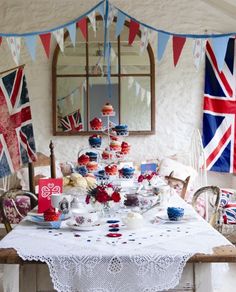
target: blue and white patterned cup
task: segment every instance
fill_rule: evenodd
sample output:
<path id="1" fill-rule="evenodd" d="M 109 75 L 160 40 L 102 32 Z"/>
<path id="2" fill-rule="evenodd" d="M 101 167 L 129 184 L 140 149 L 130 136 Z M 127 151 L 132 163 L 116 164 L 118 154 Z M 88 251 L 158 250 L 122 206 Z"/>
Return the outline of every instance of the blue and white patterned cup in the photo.
<path id="1" fill-rule="evenodd" d="M 176 207 L 168 207 L 167 210 L 167 212 L 169 220 L 173 221 L 177 221 L 182 219 L 184 215 L 184 208 Z"/>

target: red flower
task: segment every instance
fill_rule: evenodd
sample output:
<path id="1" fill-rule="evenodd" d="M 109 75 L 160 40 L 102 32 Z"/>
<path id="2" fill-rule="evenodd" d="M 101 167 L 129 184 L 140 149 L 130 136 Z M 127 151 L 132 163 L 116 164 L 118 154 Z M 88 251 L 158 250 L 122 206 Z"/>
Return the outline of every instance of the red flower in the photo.
<path id="1" fill-rule="evenodd" d="M 86 204 L 89 204 L 90 200 L 90 196 L 88 194 L 86 197 L 85 203 L 86 201 Z"/>
<path id="2" fill-rule="evenodd" d="M 112 197 L 111 195 L 111 199 L 115 202 L 119 202 L 121 198 L 119 192 L 113 192 Z"/>
<path id="3" fill-rule="evenodd" d="M 150 174 L 148 174 L 146 178 L 147 178 L 148 182 L 149 181 L 152 179 L 152 175 Z"/>
<path id="4" fill-rule="evenodd" d="M 138 180 L 138 182 L 142 182 L 144 180 L 144 176 L 143 175 L 139 175 Z"/>
<path id="5" fill-rule="evenodd" d="M 96 196 L 96 200 L 101 203 L 105 203 L 109 200 L 109 196 L 105 190 L 101 190 L 100 192 L 99 190 Z"/>

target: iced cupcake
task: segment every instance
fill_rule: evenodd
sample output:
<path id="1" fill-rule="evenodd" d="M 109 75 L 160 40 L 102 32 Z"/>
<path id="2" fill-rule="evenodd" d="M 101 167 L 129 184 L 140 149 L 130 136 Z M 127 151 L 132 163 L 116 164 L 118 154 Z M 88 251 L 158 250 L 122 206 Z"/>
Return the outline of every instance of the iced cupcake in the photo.
<path id="1" fill-rule="evenodd" d="M 90 161 L 87 165 L 88 166 L 86 166 L 89 172 L 91 172 L 96 171 L 98 167 L 98 163 L 94 161 Z"/>
<path id="2" fill-rule="evenodd" d="M 101 145 L 102 141 L 102 137 L 99 135 L 93 135 L 89 137 L 89 143 L 91 147 L 95 148 L 99 148 Z"/>
<path id="3" fill-rule="evenodd" d="M 108 116 L 112 115 L 114 112 L 113 106 L 109 103 L 107 103 L 103 106 L 102 110 L 102 114 Z"/>
<path id="4" fill-rule="evenodd" d="M 118 171 L 117 165 L 113 164 L 109 165 L 108 164 L 105 168 L 105 173 L 109 175 L 116 175 Z"/>
<path id="5" fill-rule="evenodd" d="M 78 165 L 81 166 L 86 166 L 87 164 L 90 160 L 89 156 L 85 154 L 82 154 L 78 159 Z"/>
<path id="6" fill-rule="evenodd" d="M 114 141 L 113 139 L 110 143 L 110 149 L 114 151 L 121 151 L 121 143 L 118 141 Z"/>
<path id="7" fill-rule="evenodd" d="M 90 126 L 92 130 L 101 130 L 103 125 L 102 122 L 102 120 L 96 117 L 94 119 L 90 121 Z"/>

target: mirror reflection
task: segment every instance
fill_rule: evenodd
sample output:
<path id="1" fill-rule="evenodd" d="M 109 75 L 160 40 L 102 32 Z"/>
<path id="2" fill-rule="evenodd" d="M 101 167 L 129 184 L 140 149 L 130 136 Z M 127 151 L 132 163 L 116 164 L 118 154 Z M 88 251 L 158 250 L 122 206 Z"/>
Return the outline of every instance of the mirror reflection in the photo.
<path id="1" fill-rule="evenodd" d="M 115 37 L 115 22 L 110 25 L 111 58 L 111 77 L 110 86 L 108 85 L 107 76 L 107 66 L 103 56 L 104 44 L 104 39 L 103 20 L 96 19 L 97 29 L 95 34 L 89 20 L 87 23 L 87 38 L 85 39 L 80 30 L 77 28 L 76 46 L 74 47 L 68 34 L 65 35 L 65 49 L 63 53 L 57 47 L 54 54 L 53 65 L 53 129 L 55 135 L 88 134 L 91 130 L 89 122 L 96 117 L 101 118 L 101 110 L 104 104 L 108 102 L 113 105 L 116 115 L 110 119 L 116 124 L 128 124 L 130 133 L 149 134 L 154 132 L 154 107 L 155 103 L 154 96 L 154 61 L 153 52 L 150 45 L 140 54 L 140 38 L 137 36 L 131 47 L 128 43 L 129 33 L 129 29 L 126 25 L 118 38 Z"/>

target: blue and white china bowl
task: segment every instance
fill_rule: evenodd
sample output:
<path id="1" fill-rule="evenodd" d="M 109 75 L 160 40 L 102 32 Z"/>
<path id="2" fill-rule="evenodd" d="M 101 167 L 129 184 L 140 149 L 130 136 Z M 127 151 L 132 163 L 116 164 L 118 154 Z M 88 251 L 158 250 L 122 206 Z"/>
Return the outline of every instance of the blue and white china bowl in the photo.
<path id="1" fill-rule="evenodd" d="M 167 212 L 169 220 L 173 221 L 177 221 L 182 219 L 184 215 L 184 208 L 176 207 L 168 207 L 167 210 Z"/>

